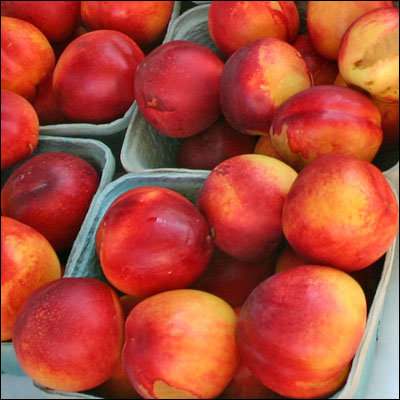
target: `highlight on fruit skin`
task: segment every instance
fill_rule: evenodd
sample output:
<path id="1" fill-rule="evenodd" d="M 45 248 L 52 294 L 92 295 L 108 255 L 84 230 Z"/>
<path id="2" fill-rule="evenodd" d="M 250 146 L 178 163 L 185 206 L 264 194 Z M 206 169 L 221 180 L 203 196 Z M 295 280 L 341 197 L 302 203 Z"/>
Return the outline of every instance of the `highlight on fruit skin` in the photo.
<path id="1" fill-rule="evenodd" d="M 270 389 L 284 396 L 294 398 L 319 398 L 328 396 L 342 387 L 350 370 L 351 362 L 360 344 L 365 330 L 367 313 L 365 296 L 359 284 L 346 273 L 335 268 L 319 265 L 303 265 L 277 273 L 259 284 L 249 297 L 240 312 L 237 330 L 237 339 L 240 353 L 244 362 L 257 378 Z"/>
<path id="2" fill-rule="evenodd" d="M 301 171 L 288 194 L 282 212 L 282 223 L 284 235 L 295 252 L 301 257 L 314 264 L 327 265 L 349 272 L 360 270 L 374 263 L 388 250 L 398 231 L 399 205 L 393 190 L 381 171 L 371 163 L 341 154 L 327 154 L 316 159 Z"/>

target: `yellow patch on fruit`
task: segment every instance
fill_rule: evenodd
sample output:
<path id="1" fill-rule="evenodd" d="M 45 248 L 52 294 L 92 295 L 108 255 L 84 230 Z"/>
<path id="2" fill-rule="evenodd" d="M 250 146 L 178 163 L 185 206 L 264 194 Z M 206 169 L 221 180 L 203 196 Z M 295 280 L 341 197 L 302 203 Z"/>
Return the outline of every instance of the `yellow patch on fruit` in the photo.
<path id="1" fill-rule="evenodd" d="M 163 381 L 157 379 L 153 386 L 153 391 L 156 397 L 160 399 L 197 399 L 198 397 L 187 391 L 180 389 L 174 387 L 169 385 Z"/>

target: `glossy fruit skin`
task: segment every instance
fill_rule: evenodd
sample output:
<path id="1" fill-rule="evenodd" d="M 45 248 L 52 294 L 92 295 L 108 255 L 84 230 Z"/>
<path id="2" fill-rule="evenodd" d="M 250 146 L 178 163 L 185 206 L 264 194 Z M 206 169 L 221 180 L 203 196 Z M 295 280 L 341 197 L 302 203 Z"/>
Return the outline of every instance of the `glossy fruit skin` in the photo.
<path id="1" fill-rule="evenodd" d="M 393 1 L 337 1 L 333 2 L 329 1 L 314 1 L 307 4 L 307 24 L 308 32 L 314 48 L 324 57 L 331 60 L 337 60 L 342 37 L 353 22 L 364 14 L 374 9 L 389 7 L 393 7 Z"/>
<path id="2" fill-rule="evenodd" d="M 135 42 L 125 34 L 116 31 L 106 30 L 98 30 L 81 35 L 69 44 L 59 58 L 53 76 L 53 87 L 54 95 L 59 104 L 61 112 L 73 121 L 99 124 L 112 121 L 123 116 L 135 99 L 134 92 L 134 82 L 137 64 L 144 59 L 144 54 Z"/>
<path id="3" fill-rule="evenodd" d="M 19 315 L 14 329 L 13 342 L 17 359 L 25 373 L 36 382 L 51 389 L 65 391 L 84 391 L 99 385 L 108 379 L 118 365 L 123 341 L 124 316 L 118 296 L 110 286 L 96 279 L 85 277 L 70 277 L 55 280 L 41 287 L 30 296 Z"/>
<path id="4" fill-rule="evenodd" d="M 240 312 L 237 333 L 238 345 L 245 364 L 268 388 L 284 396 L 298 398 L 319 398 L 333 393 L 343 385 L 350 369 L 350 364 L 359 346 L 365 330 L 366 322 L 366 300 L 362 289 L 354 279 L 344 272 L 331 267 L 316 265 L 304 265 L 278 273 L 262 282 L 251 294 Z"/>
<path id="5" fill-rule="evenodd" d="M 2 15 L 13 17 L 27 21 L 38 28 L 47 38 L 51 42 L 60 42 L 70 37 L 80 21 L 80 1 L 1 1 L 1 9 Z"/>
<path id="6" fill-rule="evenodd" d="M 174 7 L 174 1 L 140 1 L 142 2 L 122 1 L 117 2 L 111 1 L 81 1 L 81 11 L 82 19 L 85 25 L 95 30 L 102 29 L 106 29 L 119 31 L 129 36 L 142 48 L 153 44 L 161 40 L 164 35 Z"/>
<path id="7" fill-rule="evenodd" d="M 229 56 L 252 41 L 262 38 L 271 37 L 286 41 L 290 43 L 296 38 L 300 24 L 298 11 L 294 1 L 219 1 L 217 2 L 213 1 L 210 6 L 208 22 L 210 34 L 214 42 L 221 51 L 227 56 Z"/>
<path id="8" fill-rule="evenodd" d="M 239 355 L 235 338 L 237 317 L 233 309 L 223 300 L 209 293 L 188 289 L 181 289 L 163 292 L 147 298 L 140 302 L 129 314 L 125 327 L 125 342 L 122 354 L 122 362 L 132 385 L 143 398 L 214 398 L 218 396 L 233 377 L 239 361 Z"/>
<path id="9" fill-rule="evenodd" d="M 281 215 L 286 196 L 297 175 L 296 171 L 286 164 L 274 158 L 256 154 L 246 154 L 230 158 L 221 163 L 211 171 L 200 191 L 197 200 L 198 207 L 205 217 L 213 234 L 216 246 L 229 255 L 240 260 L 248 262 L 257 262 L 265 260 L 272 256 L 283 239 Z"/>
<path id="10" fill-rule="evenodd" d="M 160 45 L 148 55 L 139 65 L 136 73 L 135 86 L 135 95 L 138 107 L 149 124 L 162 133 L 170 137 L 179 138 L 186 138 L 201 132 L 210 127 L 221 115 L 219 99 L 219 92 L 223 63 L 217 55 L 207 47 L 201 44 L 183 40 L 175 40 Z M 188 93 L 196 93 L 196 96 L 188 96 Z"/>
<path id="11" fill-rule="evenodd" d="M 183 288 L 192 283 L 203 272 L 211 257 L 214 246 L 204 217 L 192 203 L 179 193 L 166 188 L 146 186 L 132 189 L 119 196 L 111 205 L 102 219 L 96 234 L 96 248 L 102 269 L 109 282 L 124 293 L 139 297 L 146 297 L 167 290 Z"/>
<path id="12" fill-rule="evenodd" d="M 374 159 L 382 143 L 383 137 L 381 126 L 381 117 L 378 109 L 368 97 L 353 89 L 331 85 L 319 85 L 303 91 L 293 96 L 278 108 L 273 118 L 270 132 L 272 144 L 286 162 L 297 170 L 301 170 L 304 166 L 324 154 L 335 153 L 349 155 L 370 162 Z"/>
<path id="13" fill-rule="evenodd" d="M 1 88 L 15 92 L 30 101 L 34 98 L 37 85 L 49 76 L 53 70 L 55 65 L 55 56 L 51 46 L 47 39 L 40 30 L 28 22 L 16 18 L 1 16 Z"/>
<path id="14" fill-rule="evenodd" d="M 394 193 L 385 177 L 377 167 L 370 163 L 350 156 L 338 154 L 327 154 L 318 158 L 308 165 L 300 172 L 287 197 L 282 212 L 282 225 L 285 236 L 294 251 L 301 257 L 313 264 L 328 265 L 349 272 L 360 270 L 374 263 L 386 252 L 392 243 L 398 230 L 399 206 Z"/>
<path id="15" fill-rule="evenodd" d="M 61 269 L 59 260 L 54 250 L 46 239 L 39 233 L 32 228 L 11 218 L 1 216 L 1 329 L 1 341 L 12 339 L 12 333 L 15 322 L 20 311 L 27 298 L 38 288 L 46 283 L 61 277 Z"/>
<path id="16" fill-rule="evenodd" d="M 235 129 L 244 134 L 255 135 L 267 135 L 274 112 L 282 103 L 295 94 L 312 86 L 312 79 L 305 61 L 297 50 L 289 44 L 281 40 L 273 38 L 263 38 L 252 42 L 235 52 L 225 63 L 221 79 L 220 101 L 223 114 L 228 123 Z"/>
<path id="17" fill-rule="evenodd" d="M 8 168 L 29 157 L 36 148 L 39 140 L 39 122 L 37 114 L 35 110 L 27 100 L 18 94 L 1 88 L 1 169 Z"/>
<path id="18" fill-rule="evenodd" d="M 46 237 L 56 251 L 70 250 L 84 219 L 93 197 L 98 188 L 100 177 L 95 168 L 85 160 L 73 154 L 61 152 L 48 152 L 35 155 L 23 163 L 9 176 L 1 191 L 1 204 L 2 214 L 15 219 L 32 227 Z"/>

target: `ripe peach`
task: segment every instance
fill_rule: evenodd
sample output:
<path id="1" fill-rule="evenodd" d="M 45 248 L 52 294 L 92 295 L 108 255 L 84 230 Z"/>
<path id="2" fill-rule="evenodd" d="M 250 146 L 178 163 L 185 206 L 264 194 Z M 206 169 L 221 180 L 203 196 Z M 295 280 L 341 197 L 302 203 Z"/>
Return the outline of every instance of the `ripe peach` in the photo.
<path id="1" fill-rule="evenodd" d="M 1 169 L 8 168 L 27 158 L 37 148 L 39 137 L 39 122 L 37 114 L 35 110 L 29 102 L 24 98 L 16 93 L 7 90 L 1 89 Z"/>
<path id="2" fill-rule="evenodd" d="M 364 333 L 366 322 L 366 303 L 364 294 L 358 283 L 345 272 L 326 266 L 306 265 L 280 272 L 262 282 L 250 295 L 240 312 L 237 330 L 237 340 L 241 356 L 248 367 L 268 388 L 284 396 L 299 398 L 315 398 L 327 396 L 340 388 L 344 383 L 350 368 L 350 364 L 359 346 Z"/>
<path id="3" fill-rule="evenodd" d="M 234 257 L 244 261 L 256 262 L 266 259 L 272 254 L 283 239 L 281 215 L 283 205 L 287 194 L 297 174 L 292 168 L 277 159 L 257 154 L 248 154 L 234 157 L 224 161 L 214 168 L 202 187 L 197 200 L 200 211 L 204 214 L 215 237 L 215 244 L 223 251 Z"/>
<path id="4" fill-rule="evenodd" d="M 212 255 L 213 245 L 205 219 L 191 202 L 177 192 L 161 187 L 139 187 L 130 190 L 119 196 L 111 205 L 102 219 L 96 234 L 96 249 L 104 273 L 109 282 L 122 292 L 140 297 L 145 297 L 162 291 L 183 288 L 194 282 L 205 269 Z"/>
<path id="5" fill-rule="evenodd" d="M 134 94 L 134 82 L 137 65 L 144 57 L 143 52 L 131 38 L 120 32 L 108 30 L 100 30 L 87 33 L 78 37 L 69 44 L 58 59 L 53 76 L 53 87 L 54 95 L 59 103 L 62 113 L 75 122 L 103 123 L 112 121 L 123 116 L 135 99 Z"/>
<path id="6" fill-rule="evenodd" d="M 144 47 L 160 41 L 165 33 L 174 5 L 174 1 L 143 1 L 139 2 L 125 1 L 81 1 L 81 11 L 82 19 L 85 25 L 93 29 L 106 29 L 119 31 L 131 37 L 139 46 Z"/>
<path id="7" fill-rule="evenodd" d="M 80 228 L 99 183 L 99 175 L 92 165 L 83 159 L 70 153 L 58 152 L 49 152 L 35 155 L 14 170 L 5 183 L 1 192 L 1 210 L 3 215 L 13 218 L 32 227 L 45 236 L 56 251 L 69 250 Z"/>
<path id="8" fill-rule="evenodd" d="M 188 41 L 177 40 L 165 43 L 159 46 L 148 55 L 139 65 L 136 73 L 135 84 L 135 94 L 138 107 L 145 118 L 153 127 L 168 136 L 179 138 L 189 137 L 201 132 L 211 126 L 220 116 L 219 93 L 220 81 L 223 67 L 223 63 L 213 51 L 201 44 Z M 188 93 L 193 93 L 193 96 L 188 96 Z"/>
<path id="9" fill-rule="evenodd" d="M 122 353 L 122 363 L 132 384 L 139 394 L 145 398 L 214 398 L 219 395 L 233 377 L 239 361 L 239 355 L 235 338 L 237 317 L 233 309 L 223 300 L 209 293 L 188 289 L 181 289 L 163 292 L 142 300 L 131 312 L 125 324 L 125 342 Z"/>
<path id="10" fill-rule="evenodd" d="M 54 68 L 55 64 L 55 56 L 50 44 L 47 39 L 40 30 L 28 22 L 11 17 L 1 16 L 1 88 L 13 91 L 24 97 L 30 102 L 35 96 L 35 87 L 50 75 Z"/>
<path id="11" fill-rule="evenodd" d="M 22 308 L 14 328 L 13 343 L 17 360 L 26 374 L 38 383 L 52 389 L 66 391 L 81 391 L 91 389 L 107 380 L 118 365 L 123 339 L 124 320 L 121 305 L 117 295 L 109 285 L 96 279 L 86 278 L 61 278 L 44 285 L 33 293 Z"/>
<path id="12" fill-rule="evenodd" d="M 372 161 L 380 148 L 383 138 L 380 113 L 378 109 L 368 97 L 352 89 L 333 85 L 321 85 L 301 92 L 293 96 L 278 108 L 273 118 L 270 132 L 273 145 L 287 163 L 297 170 L 301 169 L 312 161 L 324 154 L 334 153 L 350 155 L 363 160 Z"/>
<path id="13" fill-rule="evenodd" d="M 254 149 L 254 153 L 264 155 L 275 158 L 279 160 L 284 162 L 283 158 L 281 156 L 277 151 L 273 145 L 271 139 L 270 135 L 265 135 L 267 136 L 260 136 L 257 141 L 257 143 Z"/>
<path id="14" fill-rule="evenodd" d="M 1 11 L 2 15 L 16 18 L 27 21 L 38 28 L 47 38 L 51 42 L 59 42 L 68 38 L 73 32 L 80 21 L 80 1 L 1 1 Z"/>
<path id="15" fill-rule="evenodd" d="M 229 58 L 224 67 L 221 79 L 220 99 L 222 111 L 228 123 L 235 129 L 245 134 L 256 135 L 267 135 L 274 112 L 283 102 L 295 94 L 310 87 L 312 83 L 312 79 L 305 62 L 298 51 L 286 42 L 272 38 L 265 38 L 254 41 L 237 51 Z"/>
<path id="16" fill-rule="evenodd" d="M 313 1 L 308 3 L 307 10 L 307 24 L 308 32 L 314 48 L 324 57 L 331 60 L 336 60 L 338 57 L 339 47 L 344 34 L 351 24 L 359 17 L 371 10 L 387 7 L 393 7 L 393 1 Z"/>
<path id="17" fill-rule="evenodd" d="M 212 1 L 209 9 L 208 24 L 210 35 L 215 44 L 225 55 L 229 56 L 237 50 L 257 39 L 269 37 L 280 39 L 284 41 L 291 42 L 295 39 L 299 30 L 300 21 L 298 11 L 294 1 Z"/>
<path id="18" fill-rule="evenodd" d="M 396 198 L 389 184 L 379 169 L 370 163 L 345 155 L 330 154 L 321 156 L 303 169 L 294 183 L 286 199 L 282 214 L 283 231 L 289 243 L 298 254 L 313 263 L 327 265 L 348 271 L 354 271 L 364 268 L 379 259 L 388 249 L 397 233 L 399 208 Z"/>
<path id="19" fill-rule="evenodd" d="M 314 86 L 320 85 L 324 85 L 333 84 L 336 78 L 338 71 L 337 63 L 327 59 L 319 54 L 315 49 L 312 44 L 309 35 L 299 35 L 293 43 L 292 46 L 299 51 L 307 65 L 308 68 L 313 78 L 313 82 Z"/>
<path id="20" fill-rule="evenodd" d="M 178 167 L 183 168 L 187 168 L 211 170 L 221 162 L 228 158 L 242 154 L 252 153 L 257 139 L 248 135 L 244 135 L 231 127 L 224 119 L 220 119 L 201 133 L 182 140 L 179 149 L 177 160 Z"/>
<path id="21" fill-rule="evenodd" d="M 230 256 L 215 247 L 213 255 L 206 269 L 203 273 L 191 286 L 191 288 L 200 290 L 214 294 L 224 300 L 233 307 L 241 306 L 245 301 L 253 289 L 263 280 L 272 275 L 276 257 L 274 256 L 262 262 L 254 263 L 241 261 Z"/>
<path id="22" fill-rule="evenodd" d="M 399 102 L 399 8 L 391 7 L 371 11 L 363 15 L 354 22 L 344 35 L 339 50 L 338 63 L 340 74 L 346 82 L 364 89 L 374 97 L 384 101 Z"/>
<path id="23" fill-rule="evenodd" d="M 1 215 L 1 332 L 1 341 L 10 340 L 12 337 L 12 331 L 18 314 L 29 295 L 41 286 L 50 281 L 57 279 L 61 277 L 61 272 L 60 263 L 55 252 L 46 239 L 39 233 L 33 229 L 13 219 Z"/>

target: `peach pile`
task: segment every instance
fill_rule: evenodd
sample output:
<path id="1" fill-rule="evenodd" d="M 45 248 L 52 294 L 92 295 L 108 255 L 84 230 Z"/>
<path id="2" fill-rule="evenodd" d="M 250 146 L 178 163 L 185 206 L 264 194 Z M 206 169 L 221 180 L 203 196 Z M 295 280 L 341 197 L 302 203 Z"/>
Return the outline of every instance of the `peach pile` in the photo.
<path id="1" fill-rule="evenodd" d="M 1 1 L 1 87 L 14 92 L 24 97 L 33 104 L 39 115 L 40 125 L 47 125 L 78 122 L 96 124 L 108 123 L 123 117 L 135 100 L 134 79 L 137 65 L 145 57 L 144 53 L 157 46 L 165 36 L 175 3 L 174 1 L 116 2 L 92 1 Z"/>

